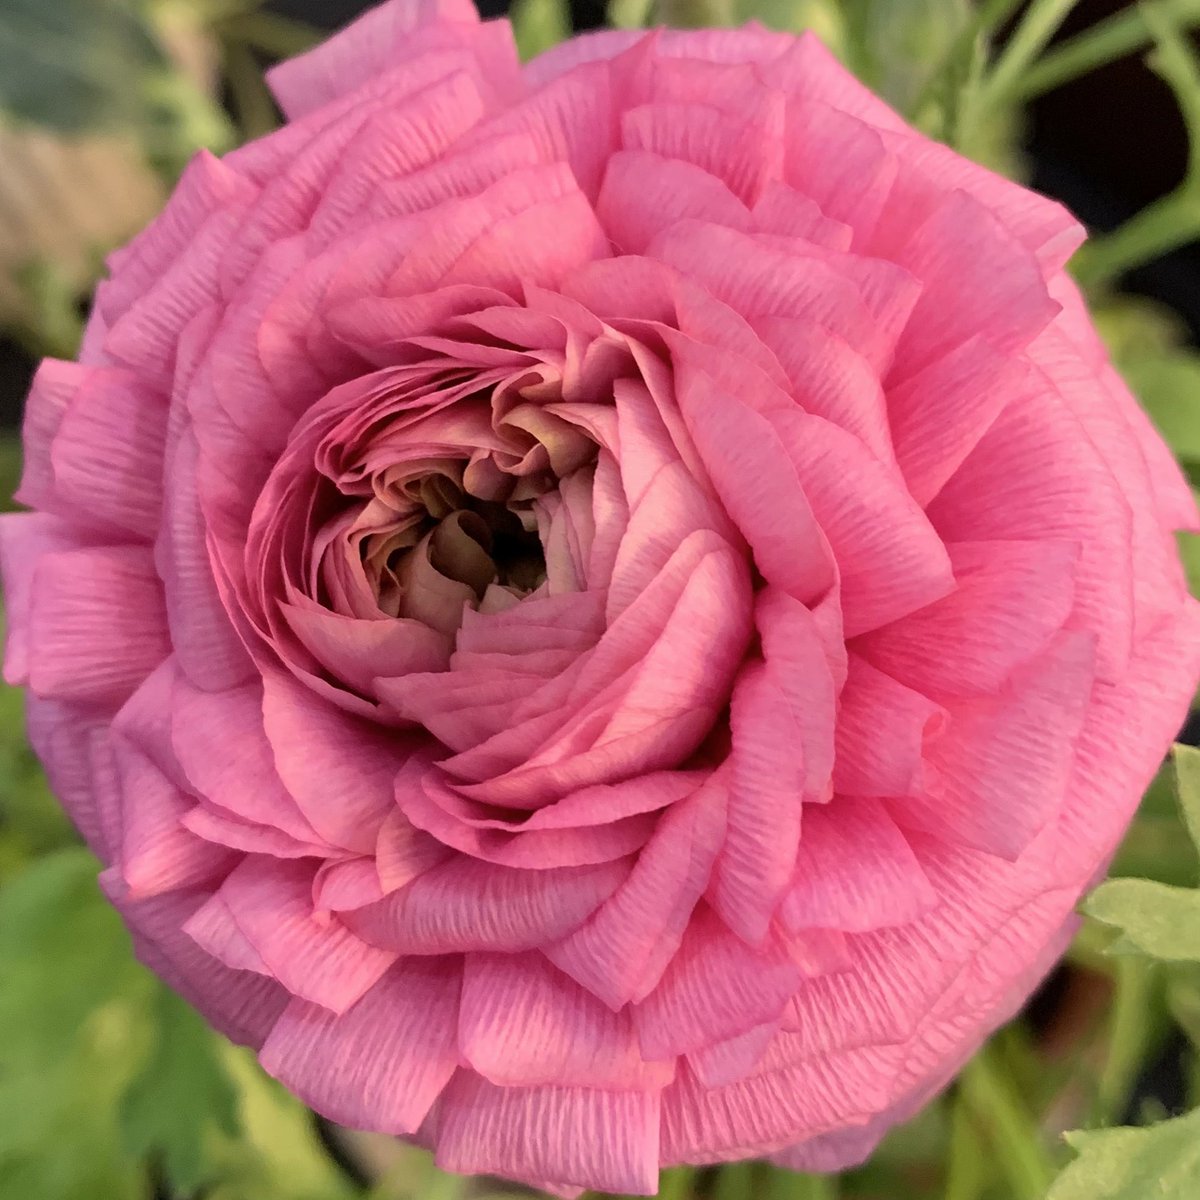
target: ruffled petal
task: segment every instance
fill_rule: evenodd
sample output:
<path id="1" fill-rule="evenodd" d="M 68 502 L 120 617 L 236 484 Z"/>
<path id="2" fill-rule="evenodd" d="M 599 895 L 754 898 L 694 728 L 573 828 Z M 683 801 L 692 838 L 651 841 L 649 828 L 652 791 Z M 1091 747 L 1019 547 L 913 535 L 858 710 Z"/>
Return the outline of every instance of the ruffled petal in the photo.
<path id="1" fill-rule="evenodd" d="M 392 967 L 348 1012 L 337 1014 L 303 1000 L 293 999 L 274 1026 L 259 1056 L 264 1069 L 326 1117 L 348 1127 L 393 1135 L 415 1134 L 454 1072 L 457 1058 L 455 1035 L 461 968 L 451 960 L 406 959 Z"/>

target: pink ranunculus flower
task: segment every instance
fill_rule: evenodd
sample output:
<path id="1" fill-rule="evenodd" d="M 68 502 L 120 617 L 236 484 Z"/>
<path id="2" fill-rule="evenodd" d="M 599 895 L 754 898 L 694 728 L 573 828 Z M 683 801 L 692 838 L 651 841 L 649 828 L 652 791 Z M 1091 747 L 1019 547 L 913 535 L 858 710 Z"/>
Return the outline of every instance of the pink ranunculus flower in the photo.
<path id="1" fill-rule="evenodd" d="M 162 217 L 110 263 L 79 362 L 43 364 L 29 400 L 22 500 L 36 512 L 4 518 L 9 679 L 29 684 L 31 736 L 63 801 L 107 868 L 101 879 L 149 964 L 316 1110 L 338 1121 L 431 1145 L 443 1167 L 571 1187 L 653 1192 L 659 1166 L 761 1155 L 817 1172 L 859 1162 L 888 1127 L 915 1110 L 1022 1001 L 1066 943 L 1074 903 L 1104 865 L 1184 712 L 1200 665 L 1200 630 L 1171 535 L 1198 518 L 1182 475 L 1109 364 L 1063 267 L 1083 232 L 1064 210 L 921 137 L 840 68 L 818 42 L 761 30 L 609 33 L 575 39 L 520 68 L 505 22 L 481 23 L 465 0 L 396 0 L 273 75 L 289 126 L 222 159 L 198 157 Z"/>

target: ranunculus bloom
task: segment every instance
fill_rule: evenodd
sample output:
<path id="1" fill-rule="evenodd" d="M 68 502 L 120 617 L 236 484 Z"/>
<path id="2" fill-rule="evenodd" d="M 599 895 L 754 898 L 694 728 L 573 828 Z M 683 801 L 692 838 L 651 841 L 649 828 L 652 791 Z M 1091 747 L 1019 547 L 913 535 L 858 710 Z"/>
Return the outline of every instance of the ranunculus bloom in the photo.
<path id="1" fill-rule="evenodd" d="M 221 160 L 199 157 L 161 219 L 111 261 L 79 363 L 46 362 L 29 398 L 22 500 L 37 512 L 4 519 L 10 677 L 31 687 L 31 735 L 57 791 L 107 868 L 102 878 L 148 963 L 321 1114 L 430 1145 L 447 1169 L 622 1191 L 654 1191 L 659 1165 L 767 1154 L 810 1171 L 849 1165 L 932 1094 L 1024 997 L 1066 943 L 1074 903 L 1107 859 L 1183 713 L 1197 673 L 1200 639 L 1170 531 L 1197 521 L 1188 487 L 1102 351 L 1063 266 L 1082 234 L 1067 212 L 914 133 L 811 39 L 747 30 L 585 36 L 519 67 L 505 22 L 481 24 L 464 0 L 397 0 L 273 75 L 289 126 Z"/>

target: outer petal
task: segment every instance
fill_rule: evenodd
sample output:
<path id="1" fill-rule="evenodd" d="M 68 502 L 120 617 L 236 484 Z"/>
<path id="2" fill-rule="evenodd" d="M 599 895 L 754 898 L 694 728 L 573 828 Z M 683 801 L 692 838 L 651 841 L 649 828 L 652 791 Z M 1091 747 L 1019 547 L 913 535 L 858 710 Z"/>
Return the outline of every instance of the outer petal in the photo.
<path id="1" fill-rule="evenodd" d="M 466 1063 L 491 1082 L 504 1087 L 557 1085 L 642 1090 L 664 1087 L 675 1073 L 671 1061 L 645 1062 L 640 1052 L 628 1009 L 615 1013 L 535 953 L 519 955 L 472 954 L 466 960 L 460 1013 L 459 1044 Z"/>
<path id="2" fill-rule="evenodd" d="M 463 1173 L 500 1173 L 520 1179 L 597 1188 L 607 1191 L 652 1195 L 657 1188 L 659 1157 L 659 1093 L 654 1091 L 607 1091 L 575 1087 L 497 1087 L 469 1072 L 460 1072 L 448 1087 L 442 1101 L 437 1128 L 437 1162 L 443 1169 Z"/>
<path id="3" fill-rule="evenodd" d="M 314 49 L 273 68 L 269 76 L 270 88 L 289 118 L 294 121 L 361 86 L 363 81 L 395 65 L 414 31 L 438 22 L 472 24 L 478 21 L 478 13 L 470 0 L 386 0 Z"/>
<path id="4" fill-rule="evenodd" d="M 259 1056 L 265 1069 L 325 1116 L 350 1127 L 394 1135 L 415 1134 L 456 1068 L 454 1030 L 461 969 L 453 961 L 409 959 L 395 965 L 348 1012 L 338 1015 L 303 1000 L 293 1000 L 278 1020 Z"/>

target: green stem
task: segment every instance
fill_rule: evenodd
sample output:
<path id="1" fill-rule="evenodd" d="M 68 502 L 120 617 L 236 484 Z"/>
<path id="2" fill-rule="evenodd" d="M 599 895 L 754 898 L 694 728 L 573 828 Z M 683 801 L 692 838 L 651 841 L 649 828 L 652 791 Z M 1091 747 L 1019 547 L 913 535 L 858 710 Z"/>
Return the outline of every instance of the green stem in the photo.
<path id="1" fill-rule="evenodd" d="M 741 1162 L 728 1164 L 720 1168 L 711 1192 L 712 1200 L 756 1200 L 755 1173 L 755 1164 L 751 1162 Z"/>
<path id="2" fill-rule="evenodd" d="M 82 336 L 84 326 L 77 307 L 78 290 L 51 261 L 35 259 L 15 272 L 15 282 L 20 290 L 23 303 L 21 312 L 12 331 L 35 357 L 50 356 L 68 359 L 75 358 Z"/>
<path id="3" fill-rule="evenodd" d="M 694 1185 L 699 1170 L 694 1167 L 679 1167 L 661 1171 L 658 1196 L 659 1200 L 690 1200 L 694 1193 Z"/>
<path id="4" fill-rule="evenodd" d="M 981 88 L 980 103 L 989 105 L 1010 102 L 1019 87 L 1021 78 L 1041 53 L 1078 0 L 1032 0 L 1025 14 L 1011 36 Z"/>
<path id="5" fill-rule="evenodd" d="M 653 18 L 652 24 L 660 24 L 675 28 L 729 27 L 737 23 L 734 0 L 655 0 L 652 9 Z"/>
<path id="6" fill-rule="evenodd" d="M 1053 90 L 1100 67 L 1143 49 L 1153 41 L 1153 34 L 1141 8 L 1130 8 L 1092 26 L 1047 53 L 1029 67 L 1017 82 L 1014 95 L 1017 100 L 1026 101 Z M 1170 0 L 1169 6 L 1175 13 L 1181 24 L 1188 28 L 1200 22 L 1200 4 L 1195 0 Z"/>
<path id="7" fill-rule="evenodd" d="M 955 40 L 941 62 L 925 82 L 911 109 L 911 113 L 920 113 L 934 102 L 945 78 L 962 61 L 971 54 L 977 40 L 982 36 L 991 34 L 1008 20 L 1021 4 L 1022 0 L 985 0 Z"/>
<path id="8" fill-rule="evenodd" d="M 219 32 L 224 38 L 251 46 L 275 58 L 282 59 L 301 54 L 317 45 L 321 39 L 320 32 L 305 23 L 263 12 L 251 12 L 231 17 L 219 23 Z"/>
<path id="9" fill-rule="evenodd" d="M 1031 1116 L 1011 1090 L 1010 1083 L 994 1064 L 992 1052 L 985 1050 L 970 1063 L 960 1077 L 961 1094 L 980 1129 L 984 1130 L 995 1151 L 995 1168 L 1005 1176 L 1014 1200 L 1042 1200 L 1055 1172 L 1039 1131 Z"/>
<path id="10" fill-rule="evenodd" d="M 1151 204 L 1113 232 L 1097 237 L 1080 249 L 1072 264 L 1072 272 L 1083 287 L 1092 289 L 1110 282 L 1130 270 L 1180 247 L 1200 236 L 1200 198 L 1187 188 L 1181 188 Z"/>
<path id="11" fill-rule="evenodd" d="M 770 1168 L 766 1186 L 760 1197 L 756 1195 L 754 1200 L 838 1200 L 840 1189 L 837 1177 L 796 1173 L 782 1168 Z"/>
<path id="12" fill-rule="evenodd" d="M 1155 984 L 1153 967 L 1132 957 L 1115 957 L 1114 962 L 1115 995 L 1110 1010 L 1106 1058 L 1098 1083 L 1092 1125 L 1098 1127 L 1110 1125 L 1119 1120 L 1154 1034 L 1154 1023 L 1150 1018 L 1154 1000 Z"/>
<path id="13" fill-rule="evenodd" d="M 1158 46 L 1151 63 L 1173 90 L 1188 130 L 1190 149 L 1186 178 L 1175 191 L 1157 200 L 1113 232 L 1096 239 L 1081 249 L 1072 266 L 1081 284 L 1091 288 L 1111 281 L 1125 272 L 1200 237 L 1200 65 L 1178 22 L 1177 15 L 1166 2 L 1143 3 L 1139 9 Z"/>
<path id="14" fill-rule="evenodd" d="M 1172 89 L 1184 120 L 1189 138 L 1189 160 L 1185 185 L 1200 189 L 1200 64 L 1173 8 L 1164 2 L 1146 2 L 1139 6 L 1143 16 L 1154 37 L 1157 48 L 1149 63 Z"/>
<path id="15" fill-rule="evenodd" d="M 279 119 L 274 103 L 264 81 L 261 69 L 251 50 L 243 42 L 227 41 L 223 48 L 226 81 L 242 142 L 249 141 L 269 133 L 278 127 Z"/>
<path id="16" fill-rule="evenodd" d="M 980 1200 L 987 1185 L 987 1170 L 979 1135 L 968 1103 L 960 1091 L 951 1108 L 951 1134 L 948 1154 L 944 1200 Z"/>

